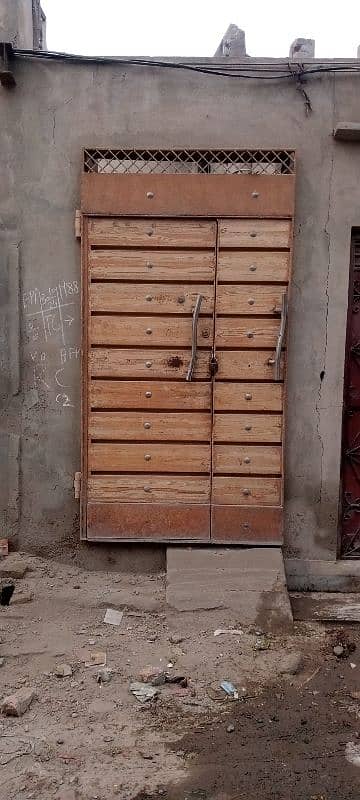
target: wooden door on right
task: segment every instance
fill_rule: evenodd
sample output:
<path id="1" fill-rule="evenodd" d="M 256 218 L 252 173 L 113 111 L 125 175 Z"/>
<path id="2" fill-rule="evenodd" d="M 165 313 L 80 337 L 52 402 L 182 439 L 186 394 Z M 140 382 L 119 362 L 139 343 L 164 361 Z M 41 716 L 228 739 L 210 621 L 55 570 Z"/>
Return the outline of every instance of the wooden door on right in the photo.
<path id="1" fill-rule="evenodd" d="M 212 486 L 212 514 L 211 537 L 213 541 L 253 544 L 281 543 L 283 534 L 284 461 L 283 456 L 284 434 L 284 410 L 286 363 L 286 328 L 292 241 L 292 221 L 288 219 L 224 219 L 218 221 L 218 250 L 214 348 L 218 369 L 213 384 Z"/>

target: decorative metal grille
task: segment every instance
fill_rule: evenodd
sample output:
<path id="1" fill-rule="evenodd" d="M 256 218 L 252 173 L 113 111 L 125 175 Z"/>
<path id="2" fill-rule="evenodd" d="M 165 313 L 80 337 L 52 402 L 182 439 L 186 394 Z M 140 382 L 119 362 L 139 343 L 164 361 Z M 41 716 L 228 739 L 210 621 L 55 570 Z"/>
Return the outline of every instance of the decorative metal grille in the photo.
<path id="1" fill-rule="evenodd" d="M 269 175 L 286 174 L 295 174 L 295 156 L 294 151 L 261 150 L 127 150 L 88 149 L 84 151 L 84 172 L 115 174 L 217 174 L 265 174 Z"/>

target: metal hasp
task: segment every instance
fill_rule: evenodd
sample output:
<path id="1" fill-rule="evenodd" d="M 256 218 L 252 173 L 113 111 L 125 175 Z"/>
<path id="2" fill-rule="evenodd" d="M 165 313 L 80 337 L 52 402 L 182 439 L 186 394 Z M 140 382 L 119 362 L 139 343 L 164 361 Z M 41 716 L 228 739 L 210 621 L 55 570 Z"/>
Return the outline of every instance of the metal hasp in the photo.
<path id="1" fill-rule="evenodd" d="M 0 42 L 0 84 L 5 88 L 12 88 L 16 86 L 16 82 L 14 76 L 12 72 L 9 68 L 9 59 L 12 53 L 12 45 L 9 43 Z"/>
<path id="2" fill-rule="evenodd" d="M 191 358 L 188 370 L 186 376 L 186 381 L 192 381 L 193 373 L 195 366 L 197 354 L 197 327 L 201 304 L 203 298 L 201 294 L 198 294 L 193 313 L 192 322 L 192 347 Z"/>
<path id="3" fill-rule="evenodd" d="M 288 301 L 287 294 L 283 292 L 282 297 L 281 317 L 280 328 L 276 348 L 274 366 L 274 377 L 277 382 L 281 379 L 281 353 L 285 334 L 287 317 L 288 307 Z"/>

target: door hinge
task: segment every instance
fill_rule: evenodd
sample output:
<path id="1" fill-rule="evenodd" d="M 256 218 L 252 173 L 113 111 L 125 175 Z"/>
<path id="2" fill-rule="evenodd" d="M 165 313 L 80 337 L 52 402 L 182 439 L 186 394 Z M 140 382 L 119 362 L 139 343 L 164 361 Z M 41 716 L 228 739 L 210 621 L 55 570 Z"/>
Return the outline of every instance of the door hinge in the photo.
<path id="1" fill-rule="evenodd" d="M 81 237 L 81 226 L 82 218 L 81 211 L 76 209 L 75 214 L 74 226 L 75 230 L 75 238 L 80 239 Z"/>
<path id="2" fill-rule="evenodd" d="M 73 485 L 74 489 L 74 498 L 76 499 L 80 499 L 81 487 L 81 483 L 82 473 L 78 471 L 79 472 L 75 472 L 74 477 Z"/>

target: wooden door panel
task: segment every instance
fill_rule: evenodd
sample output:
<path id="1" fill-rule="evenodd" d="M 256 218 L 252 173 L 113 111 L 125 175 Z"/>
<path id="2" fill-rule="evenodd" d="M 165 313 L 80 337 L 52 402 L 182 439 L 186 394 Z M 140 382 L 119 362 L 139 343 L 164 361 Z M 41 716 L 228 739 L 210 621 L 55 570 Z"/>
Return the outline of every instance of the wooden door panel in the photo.
<path id="1" fill-rule="evenodd" d="M 283 406 L 283 386 L 279 383 L 249 383 L 221 382 L 217 381 L 214 386 L 214 407 L 215 411 L 281 411 Z"/>
<path id="2" fill-rule="evenodd" d="M 97 502 L 89 502 L 87 513 L 87 539 L 95 541 L 132 541 L 141 542 L 156 541 L 163 542 L 175 540 L 193 541 L 208 541 L 210 537 L 210 505 L 176 503 L 170 504 L 153 504 L 151 508 L 145 503 Z"/>
<path id="3" fill-rule="evenodd" d="M 291 220 L 274 219 L 270 220 L 262 219 L 230 219 L 228 220 L 221 220 L 219 224 L 219 242 L 220 248 L 268 248 L 272 249 L 281 248 L 289 248 L 291 235 Z"/>
<path id="4" fill-rule="evenodd" d="M 89 423 L 89 430 L 92 440 L 128 440 L 155 441 L 160 440 L 169 441 L 208 441 L 211 436 L 211 412 L 206 413 L 174 412 L 130 412 L 121 410 L 116 412 L 97 411 L 91 413 Z"/>
<path id="5" fill-rule="evenodd" d="M 88 497 L 90 501 L 123 502 L 162 503 L 208 503 L 210 499 L 210 477 L 189 476 L 183 475 L 179 476 L 142 474 L 132 475 L 95 475 L 90 477 L 88 483 Z"/>
<path id="6" fill-rule="evenodd" d="M 92 344 L 103 345 L 121 345 L 130 346 L 134 345 L 145 346 L 164 346 L 162 345 L 181 347 L 191 346 L 192 336 L 192 318 L 164 317 L 124 317 L 98 315 L 91 317 L 90 334 Z M 198 319 L 198 334 L 197 339 L 199 347 L 211 345 L 213 324 L 211 318 L 204 317 Z"/>
<path id="7" fill-rule="evenodd" d="M 255 318 L 250 320 L 237 317 L 218 317 L 216 323 L 216 343 L 218 347 L 263 348 L 261 347 L 275 348 L 279 332 L 279 321 L 276 319 L 270 319 L 266 318 L 262 319 Z"/>
<path id="8" fill-rule="evenodd" d="M 281 478 L 237 476 L 217 476 L 213 476 L 212 499 L 214 504 L 219 505 L 268 505 L 273 506 L 280 505 L 281 501 Z"/>
<path id="9" fill-rule="evenodd" d="M 246 475 L 257 474 L 272 475 L 281 474 L 281 447 L 277 446 L 264 446 L 248 445 L 226 444 L 215 444 L 213 458 L 213 468 L 214 474 L 239 474 Z"/>
<path id="10" fill-rule="evenodd" d="M 283 538 L 283 509 L 279 507 L 264 506 L 218 505 L 213 505 L 211 516 L 211 539 L 213 543 L 232 544 L 240 543 L 251 545 L 281 545 Z"/>
<path id="11" fill-rule="evenodd" d="M 278 415 L 268 414 L 264 415 L 256 413 L 252 414 L 230 413 L 215 413 L 213 434 L 214 441 L 233 442 L 253 442 L 276 443 L 281 442 L 282 428 L 282 416 Z"/>
<path id="12" fill-rule="evenodd" d="M 251 381 L 256 380 L 265 380 L 272 381 L 274 377 L 274 364 L 269 362 L 274 362 L 274 350 L 265 351 L 241 350 L 217 350 L 218 367 L 217 380 L 227 379 Z"/>
<path id="13" fill-rule="evenodd" d="M 266 251 L 244 251 L 238 250 L 232 251 L 220 250 L 218 258 L 218 282 L 221 283 L 258 283 L 265 282 L 274 283 L 285 282 L 288 280 L 289 268 L 289 253 L 282 251 L 264 252 Z"/>
<path id="14" fill-rule="evenodd" d="M 213 310 L 214 291 L 212 286 L 200 285 L 166 284 L 149 284 L 145 283 L 133 284 L 109 282 L 105 283 L 92 283 L 90 290 L 90 300 L 92 312 L 113 313 L 134 313 L 134 309 L 138 314 L 192 314 L 199 294 L 202 295 L 201 314 L 212 314 Z"/>
<path id="15" fill-rule="evenodd" d="M 127 218 L 97 218 L 89 220 L 88 235 L 88 242 L 93 246 L 143 247 L 147 248 L 168 247 L 178 247 L 182 249 L 189 247 L 211 248 L 215 246 L 216 240 L 216 223 L 211 221 L 191 220 L 164 220 Z"/>
<path id="16" fill-rule="evenodd" d="M 91 351 L 89 356 L 90 366 L 90 374 L 94 376 L 116 378 L 146 378 L 175 379 L 184 381 L 186 376 L 191 357 L 190 349 L 163 350 L 112 348 L 96 348 Z M 194 379 L 208 379 L 210 374 L 210 357 L 208 352 L 199 351 L 194 372 Z"/>
<path id="17" fill-rule="evenodd" d="M 211 384 L 207 382 L 154 381 L 150 380 L 146 381 L 106 380 L 97 380 L 91 380 L 89 389 L 91 408 L 119 409 L 143 409 L 150 410 L 154 409 L 171 410 L 211 410 Z"/>
<path id="18" fill-rule="evenodd" d="M 275 315 L 280 316 L 282 300 L 282 296 L 285 291 L 284 287 L 276 285 L 272 286 L 262 285 L 241 285 L 226 284 L 218 286 L 217 294 L 217 314 L 256 315 Z"/>
<path id="19" fill-rule="evenodd" d="M 120 444 L 95 442 L 89 445 L 89 472 L 133 472 L 208 473 L 210 469 L 210 445 L 200 444 L 165 444 L 145 443 L 141 444 L 133 443 Z"/>
<path id="20" fill-rule="evenodd" d="M 215 254 L 211 250 L 205 251 L 168 250 L 164 249 L 156 251 L 146 250 L 117 250 L 113 249 L 101 250 L 96 249 L 90 251 L 89 260 L 90 275 L 92 280 L 154 281 L 185 281 L 213 281 L 215 273 Z"/>

